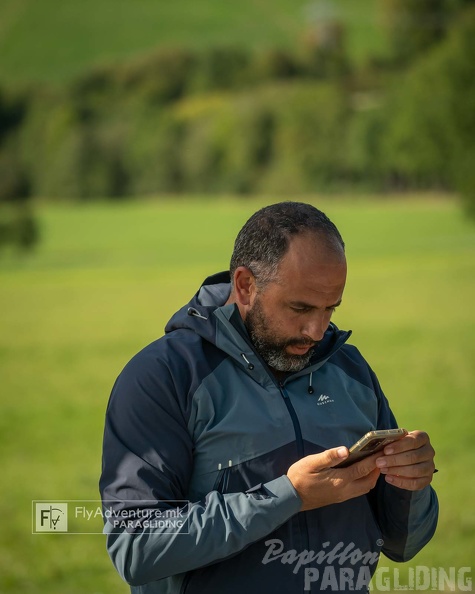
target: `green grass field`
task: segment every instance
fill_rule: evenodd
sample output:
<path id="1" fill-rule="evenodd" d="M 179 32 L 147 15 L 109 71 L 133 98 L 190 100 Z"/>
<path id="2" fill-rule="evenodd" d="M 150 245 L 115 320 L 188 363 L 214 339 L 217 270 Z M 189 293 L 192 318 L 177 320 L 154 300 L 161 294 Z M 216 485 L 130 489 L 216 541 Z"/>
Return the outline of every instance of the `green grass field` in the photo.
<path id="1" fill-rule="evenodd" d="M 203 47 L 215 44 L 245 44 L 250 47 L 295 46 L 306 27 L 309 7 L 316 5 L 320 15 L 325 8 L 318 8 L 323 3 L 306 0 L 242 0 L 238 2 L 223 2 L 219 0 L 177 0 L 170 2 L 151 0 L 83 0 L 79 2 L 66 2 L 62 0 L 0 0 L 0 82 L 20 82 L 42 80 L 62 83 L 94 64 L 127 59 L 132 55 L 163 45 Z M 377 0 L 358 0 L 357 7 L 353 0 L 334 0 L 326 3 L 348 27 L 348 43 L 350 54 L 358 60 L 371 53 L 380 52 L 385 46 L 379 18 Z"/>
<path id="2" fill-rule="evenodd" d="M 38 594 L 119 594 L 128 592 L 107 558 L 103 535 L 31 535 L 31 500 L 36 499 L 97 499 L 104 410 L 113 381 L 125 363 L 140 348 L 162 334 L 164 323 L 195 291 L 205 276 L 227 267 L 234 236 L 247 217 L 266 201 L 177 199 L 163 202 L 44 206 L 39 211 L 43 240 L 36 253 L 23 258 L 0 252 L 0 387 L 2 410 L 0 417 L 1 500 L 0 561 L 0 592 Z M 354 330 L 351 342 L 359 347 L 375 369 L 402 427 L 427 429 L 437 450 L 438 473 L 435 480 L 442 511 L 437 535 L 409 566 L 463 567 L 473 565 L 475 546 L 475 491 L 473 435 L 475 372 L 475 225 L 466 221 L 455 202 L 427 197 L 410 201 L 328 200 L 315 201 L 338 224 L 348 245 L 349 277 L 344 302 L 334 319 L 338 326 Z"/>

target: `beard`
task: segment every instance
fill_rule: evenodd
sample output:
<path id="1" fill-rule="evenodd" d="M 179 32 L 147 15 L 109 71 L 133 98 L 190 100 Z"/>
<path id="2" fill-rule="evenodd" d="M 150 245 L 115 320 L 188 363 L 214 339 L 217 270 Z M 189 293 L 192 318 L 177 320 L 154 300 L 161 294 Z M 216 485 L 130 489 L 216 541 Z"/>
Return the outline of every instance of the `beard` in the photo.
<path id="1" fill-rule="evenodd" d="M 256 350 L 268 365 L 275 370 L 285 372 L 298 372 L 307 366 L 314 352 L 313 348 L 309 349 L 306 353 L 300 355 L 296 354 L 290 354 L 285 350 L 289 346 L 315 346 L 315 342 L 304 338 L 283 338 L 275 331 L 271 329 L 271 325 L 268 318 L 264 313 L 260 300 L 256 298 L 253 307 L 247 314 L 245 324 L 253 344 Z"/>

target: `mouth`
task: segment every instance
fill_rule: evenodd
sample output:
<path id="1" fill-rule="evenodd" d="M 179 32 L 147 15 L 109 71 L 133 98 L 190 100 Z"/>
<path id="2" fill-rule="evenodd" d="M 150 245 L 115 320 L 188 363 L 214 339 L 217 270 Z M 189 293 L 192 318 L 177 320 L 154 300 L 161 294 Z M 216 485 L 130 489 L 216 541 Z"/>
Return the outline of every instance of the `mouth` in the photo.
<path id="1" fill-rule="evenodd" d="M 313 348 L 316 345 L 312 344 L 306 344 L 302 345 L 295 344 L 287 346 L 287 351 L 291 354 L 299 355 L 303 355 L 307 354 L 309 350 Z"/>

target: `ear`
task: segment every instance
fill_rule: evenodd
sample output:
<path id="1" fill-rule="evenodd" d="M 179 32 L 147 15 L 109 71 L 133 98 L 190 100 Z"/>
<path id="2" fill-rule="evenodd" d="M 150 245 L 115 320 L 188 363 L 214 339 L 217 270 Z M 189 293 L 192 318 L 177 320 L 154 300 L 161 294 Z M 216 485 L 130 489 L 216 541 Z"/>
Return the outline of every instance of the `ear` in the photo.
<path id="1" fill-rule="evenodd" d="M 256 282 L 253 274 L 248 267 L 241 266 L 236 269 L 234 276 L 234 297 L 236 302 L 239 306 L 244 308 L 252 306 L 257 291 L 256 288 Z"/>

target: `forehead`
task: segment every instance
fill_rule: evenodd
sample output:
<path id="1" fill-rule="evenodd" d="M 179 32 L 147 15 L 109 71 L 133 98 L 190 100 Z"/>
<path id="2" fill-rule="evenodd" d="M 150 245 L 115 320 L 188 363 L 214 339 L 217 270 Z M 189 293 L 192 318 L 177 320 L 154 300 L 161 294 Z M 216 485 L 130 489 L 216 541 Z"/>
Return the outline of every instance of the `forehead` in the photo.
<path id="1" fill-rule="evenodd" d="M 297 299 L 310 299 L 327 295 L 333 297 L 341 298 L 346 280 L 346 261 L 343 250 L 329 248 L 326 242 L 313 235 L 303 234 L 292 238 L 288 250 L 278 266 L 276 283 L 269 283 L 275 285 L 274 289 L 280 292 L 284 291 L 291 297 Z"/>

